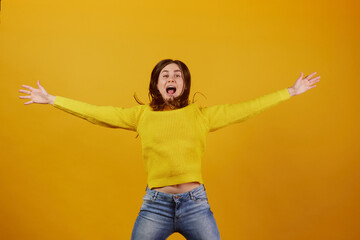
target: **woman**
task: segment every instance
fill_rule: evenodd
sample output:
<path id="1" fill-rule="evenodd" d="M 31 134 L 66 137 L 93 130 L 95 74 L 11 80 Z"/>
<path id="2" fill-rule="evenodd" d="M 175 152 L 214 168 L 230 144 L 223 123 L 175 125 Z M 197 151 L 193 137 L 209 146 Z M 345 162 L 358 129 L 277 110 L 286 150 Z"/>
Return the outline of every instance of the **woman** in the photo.
<path id="1" fill-rule="evenodd" d="M 132 240 L 142 239 L 165 239 L 174 232 L 178 232 L 188 239 L 204 239 L 209 240 L 220 239 L 219 231 L 208 201 L 201 172 L 201 161 L 205 148 L 206 134 L 231 124 L 243 121 L 268 108 L 288 99 L 292 96 L 298 95 L 317 86 L 313 84 L 319 81 L 320 76 L 311 79 L 315 72 L 304 78 L 302 73 L 293 86 L 252 100 L 235 104 L 227 104 L 201 108 L 193 103 L 189 103 L 189 97 L 191 82 L 191 78 L 189 70 L 185 64 L 178 60 L 165 59 L 159 62 L 152 71 L 149 89 L 150 104 L 141 104 L 133 107 L 127 108 L 104 106 L 96 106 L 62 97 L 48 94 L 38 81 L 38 89 L 23 85 L 27 90 L 18 91 L 29 95 L 19 97 L 31 100 L 23 104 L 39 103 L 48 104 L 101 126 L 126 129 L 138 132 L 141 139 L 144 163 L 147 174 L 147 182 L 146 193 L 132 232 Z"/>

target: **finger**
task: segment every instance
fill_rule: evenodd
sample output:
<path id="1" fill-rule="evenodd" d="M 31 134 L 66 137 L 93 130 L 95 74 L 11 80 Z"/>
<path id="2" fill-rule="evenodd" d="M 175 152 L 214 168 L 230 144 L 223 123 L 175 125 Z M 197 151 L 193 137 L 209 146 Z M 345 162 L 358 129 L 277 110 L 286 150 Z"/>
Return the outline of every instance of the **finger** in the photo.
<path id="1" fill-rule="evenodd" d="M 29 94 L 31 94 L 31 92 L 27 90 L 21 90 L 20 88 L 19 92 Z"/>
<path id="2" fill-rule="evenodd" d="M 31 96 L 19 96 L 19 98 L 24 99 L 31 99 Z"/>
<path id="3" fill-rule="evenodd" d="M 316 74 L 316 72 L 313 73 L 305 77 L 306 80 L 310 79 L 310 78 Z"/>
<path id="4" fill-rule="evenodd" d="M 313 80 L 309 80 L 309 82 L 311 85 L 315 83 L 321 81 L 318 79 L 311 79 Z"/>
<path id="5" fill-rule="evenodd" d="M 41 81 L 37 80 L 37 87 L 38 85 L 39 89 L 42 89 L 42 85 L 41 87 L 40 82 Z"/>
<path id="6" fill-rule="evenodd" d="M 302 79 L 303 77 L 303 72 L 301 72 L 299 79 Z"/>
<path id="7" fill-rule="evenodd" d="M 37 84 L 39 88 L 40 89 L 44 92 L 46 92 L 46 91 L 43 86 L 40 85 L 40 81 L 38 79 Z"/>
<path id="8" fill-rule="evenodd" d="M 26 88 L 32 91 L 36 90 L 36 89 L 30 86 L 24 85 L 21 86 L 25 88 Z"/>
<path id="9" fill-rule="evenodd" d="M 31 101 L 25 102 L 24 105 L 27 105 L 33 103 L 32 99 Z"/>
<path id="10" fill-rule="evenodd" d="M 317 80 L 320 79 L 320 76 L 316 77 L 312 79 L 309 79 L 309 81 Z"/>

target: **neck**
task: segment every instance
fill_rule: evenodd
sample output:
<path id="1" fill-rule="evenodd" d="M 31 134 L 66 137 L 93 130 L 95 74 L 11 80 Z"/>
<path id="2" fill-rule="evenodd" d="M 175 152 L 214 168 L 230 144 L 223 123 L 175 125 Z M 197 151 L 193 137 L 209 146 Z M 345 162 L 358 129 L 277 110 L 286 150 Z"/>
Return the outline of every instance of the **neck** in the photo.
<path id="1" fill-rule="evenodd" d="M 164 99 L 165 104 L 164 107 L 163 111 L 170 111 L 178 108 L 173 105 L 176 103 L 173 98 L 171 99 Z"/>
<path id="2" fill-rule="evenodd" d="M 169 105 L 165 105 L 165 106 L 163 110 L 164 111 L 169 111 L 174 109 L 171 109 Z"/>

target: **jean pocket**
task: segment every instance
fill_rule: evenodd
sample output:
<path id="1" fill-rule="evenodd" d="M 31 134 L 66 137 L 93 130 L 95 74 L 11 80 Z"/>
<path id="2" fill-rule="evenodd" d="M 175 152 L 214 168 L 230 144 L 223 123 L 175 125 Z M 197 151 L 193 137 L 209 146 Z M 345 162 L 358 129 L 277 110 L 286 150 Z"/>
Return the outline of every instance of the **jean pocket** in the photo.
<path id="1" fill-rule="evenodd" d="M 154 200 L 153 196 L 149 193 L 148 192 L 143 196 L 143 200 L 146 201 L 154 201 Z"/>
<path id="2" fill-rule="evenodd" d="M 198 191 L 200 192 L 193 193 L 193 200 L 197 201 L 198 202 L 204 202 L 204 201 L 206 202 L 208 200 L 207 195 L 205 191 Z"/>

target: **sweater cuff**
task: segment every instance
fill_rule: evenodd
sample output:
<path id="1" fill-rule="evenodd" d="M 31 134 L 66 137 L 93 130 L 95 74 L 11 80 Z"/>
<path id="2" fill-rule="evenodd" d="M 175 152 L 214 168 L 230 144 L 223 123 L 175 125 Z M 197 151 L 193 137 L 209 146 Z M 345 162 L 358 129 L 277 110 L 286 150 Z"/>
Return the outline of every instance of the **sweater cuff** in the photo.
<path id="1" fill-rule="evenodd" d="M 55 108 L 57 106 L 58 98 L 59 100 L 58 96 L 55 96 L 54 102 L 53 105 Z"/>
<path id="2" fill-rule="evenodd" d="M 61 108 L 64 104 L 64 98 L 60 96 L 55 96 L 55 98 L 53 106 L 57 108 Z"/>
<path id="3" fill-rule="evenodd" d="M 281 98 L 281 99 L 286 100 L 290 98 L 291 98 L 291 96 L 288 90 L 288 88 L 286 88 L 279 91 Z"/>

